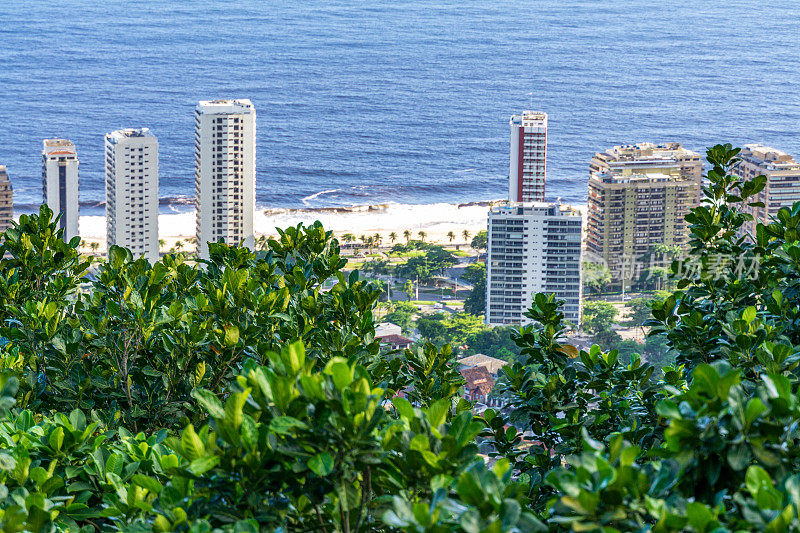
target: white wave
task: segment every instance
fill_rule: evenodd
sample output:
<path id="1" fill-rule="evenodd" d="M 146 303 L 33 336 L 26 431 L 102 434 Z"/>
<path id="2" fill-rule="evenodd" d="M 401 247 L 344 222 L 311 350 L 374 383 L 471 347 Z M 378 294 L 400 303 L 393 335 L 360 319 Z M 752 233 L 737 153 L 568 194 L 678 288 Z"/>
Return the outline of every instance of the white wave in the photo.
<path id="1" fill-rule="evenodd" d="M 311 207 L 310 201 L 315 199 L 322 195 L 328 194 L 341 191 L 341 189 L 332 189 L 330 190 L 321 191 L 303 198 L 302 197 L 301 202 L 305 205 Z"/>

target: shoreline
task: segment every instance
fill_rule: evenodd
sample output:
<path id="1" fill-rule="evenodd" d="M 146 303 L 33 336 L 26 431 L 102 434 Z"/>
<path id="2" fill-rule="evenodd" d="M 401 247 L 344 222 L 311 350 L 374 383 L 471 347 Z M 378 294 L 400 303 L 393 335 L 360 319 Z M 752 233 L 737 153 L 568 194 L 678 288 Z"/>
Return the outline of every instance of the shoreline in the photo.
<path id="1" fill-rule="evenodd" d="M 448 245 L 465 244 L 463 231 L 469 232 L 470 238 L 487 227 L 487 212 L 491 206 L 505 200 L 499 200 L 455 203 L 413 204 L 396 204 L 392 203 L 339 207 L 299 208 L 260 208 L 256 210 L 254 224 L 256 237 L 277 235 L 276 227 L 285 228 L 302 223 L 308 225 L 318 220 L 338 238 L 350 232 L 358 243 L 360 236 L 370 237 L 378 234 L 386 245 L 391 242 L 390 234 L 395 233 L 395 242 L 405 242 L 404 232 L 409 231 L 411 239 L 419 239 L 419 231 L 425 232 L 425 241 Z M 195 247 L 187 242 L 195 233 L 195 209 L 159 215 L 159 239 L 167 242 L 162 251 L 170 250 L 180 240 L 182 250 L 189 251 Z M 106 224 L 104 215 L 84 215 L 80 217 L 81 238 L 85 241 L 84 249 L 89 250 L 92 243 L 99 243 L 98 254 L 105 251 Z M 585 204 L 567 204 L 580 209 L 585 215 Z M 449 231 L 455 235 L 452 239 L 448 236 Z"/>

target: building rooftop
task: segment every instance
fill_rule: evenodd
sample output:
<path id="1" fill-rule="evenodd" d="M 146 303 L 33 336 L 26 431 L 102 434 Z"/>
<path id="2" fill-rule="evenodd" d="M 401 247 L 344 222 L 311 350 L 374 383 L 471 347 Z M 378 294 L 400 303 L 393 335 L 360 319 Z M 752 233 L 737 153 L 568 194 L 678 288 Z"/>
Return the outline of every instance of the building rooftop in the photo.
<path id="1" fill-rule="evenodd" d="M 498 215 L 511 215 L 516 214 L 521 215 L 525 215 L 537 213 L 554 216 L 558 215 L 563 216 L 580 216 L 580 211 L 574 207 L 561 203 L 560 200 L 556 202 L 542 202 L 538 201 L 522 202 L 513 202 L 503 205 L 492 206 L 489 214 Z"/>
<path id="2" fill-rule="evenodd" d="M 687 181 L 687 179 L 677 174 L 669 174 L 657 172 L 635 172 L 628 174 L 621 174 L 613 172 L 604 172 L 593 176 L 604 183 L 647 183 L 681 181 Z"/>
<path id="3" fill-rule="evenodd" d="M 683 159 L 695 157 L 699 158 L 699 154 L 685 148 L 679 143 L 673 142 L 657 144 L 646 142 L 624 145 L 619 145 L 605 151 L 595 154 L 610 162 L 638 162 L 645 161 L 649 162 L 658 161 L 672 162 L 679 158 Z"/>
<path id="4" fill-rule="evenodd" d="M 483 367 L 487 369 L 491 374 L 496 375 L 505 366 L 509 364 L 508 362 L 503 360 L 482 354 L 477 354 L 456 360 L 456 362 L 468 368 Z"/>
<path id="5" fill-rule="evenodd" d="M 380 337 L 384 335 L 393 335 L 391 334 L 402 335 L 402 328 L 398 325 L 388 322 L 383 322 L 375 324 L 375 336 Z"/>
<path id="6" fill-rule="evenodd" d="M 253 104 L 249 99 L 217 99 L 219 100 L 199 101 L 195 111 L 199 114 L 249 114 L 255 111 Z"/>
<path id="7" fill-rule="evenodd" d="M 459 369 L 459 371 L 466 381 L 465 386 L 467 393 L 471 396 L 475 395 L 486 396 L 491 392 L 494 386 L 494 379 L 488 369 L 482 366 L 466 368 Z"/>
<path id="8" fill-rule="evenodd" d="M 547 114 L 543 112 L 526 110 L 521 114 L 512 115 L 510 119 L 510 125 L 520 126 L 539 126 L 547 124 L 548 116 Z"/>
<path id="9" fill-rule="evenodd" d="M 43 147 L 50 147 L 54 148 L 63 147 L 70 148 L 75 146 L 69 139 L 53 138 L 55 139 L 43 139 Z"/>
<path id="10" fill-rule="evenodd" d="M 380 342 L 381 344 L 392 345 L 405 346 L 412 345 L 413 341 L 401 335 L 393 334 L 377 336 L 376 337 Z"/>
<path id="11" fill-rule="evenodd" d="M 45 155 L 60 155 L 58 156 L 76 155 L 74 143 L 66 139 L 43 139 L 43 149 L 42 154 Z"/>
<path id="12" fill-rule="evenodd" d="M 786 152 L 759 144 L 746 144 L 739 155 L 742 159 L 756 164 L 770 170 L 785 170 L 800 169 L 800 165 Z"/>
<path id="13" fill-rule="evenodd" d="M 110 140 L 113 144 L 121 140 L 127 138 L 151 138 L 155 139 L 155 136 L 150 132 L 149 128 L 128 128 L 114 131 L 110 133 L 106 134 L 106 138 Z"/>

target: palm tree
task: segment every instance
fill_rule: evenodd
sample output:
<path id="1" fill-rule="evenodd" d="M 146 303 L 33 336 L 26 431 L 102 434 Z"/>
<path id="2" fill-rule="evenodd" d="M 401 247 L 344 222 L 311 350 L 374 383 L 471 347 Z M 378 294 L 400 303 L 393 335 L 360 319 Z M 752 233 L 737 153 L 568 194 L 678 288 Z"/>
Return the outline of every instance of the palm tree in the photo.
<path id="1" fill-rule="evenodd" d="M 356 240 L 355 235 L 351 233 L 346 233 L 342 235 L 342 238 L 347 244 Z"/>
<path id="2" fill-rule="evenodd" d="M 397 240 L 398 236 L 397 235 L 394 231 L 389 234 L 389 237 L 392 243 L 393 243 Z"/>
<path id="3" fill-rule="evenodd" d="M 464 236 L 465 242 L 469 242 L 469 237 L 470 239 L 471 234 L 468 229 L 464 229 L 462 233 L 463 238 Z"/>
<path id="4" fill-rule="evenodd" d="M 100 247 L 100 243 L 96 242 L 92 242 L 90 245 L 90 247 L 93 253 L 96 253 L 97 251 Z"/>
<path id="5" fill-rule="evenodd" d="M 407 230 L 406 229 L 403 233 L 404 236 L 407 242 L 411 241 L 410 240 L 411 235 L 411 231 Z"/>
<path id="6" fill-rule="evenodd" d="M 420 231 L 419 230 L 418 235 L 423 243 L 424 242 L 427 235 L 425 231 Z"/>
<path id="7" fill-rule="evenodd" d="M 373 236 L 373 239 L 376 246 L 380 246 L 380 245 L 382 241 L 382 237 L 379 233 L 375 233 Z"/>
<path id="8" fill-rule="evenodd" d="M 359 238 L 359 239 L 362 243 L 366 243 L 367 239 L 368 238 L 364 235 L 360 235 Z"/>
<path id="9" fill-rule="evenodd" d="M 163 249 L 166 245 L 166 241 L 163 239 L 159 239 L 158 242 L 159 250 Z"/>
<path id="10" fill-rule="evenodd" d="M 182 240 L 177 240 L 179 241 L 176 241 L 174 246 L 177 251 L 180 252 L 180 251 L 183 247 L 184 244 Z"/>
<path id="11" fill-rule="evenodd" d="M 366 237 L 365 242 L 369 249 L 369 253 L 372 253 L 372 248 L 375 243 L 375 240 L 373 236 L 368 236 L 370 237 Z"/>
<path id="12" fill-rule="evenodd" d="M 449 241 L 451 244 L 455 238 L 455 235 L 453 231 L 449 231 L 447 234 Z"/>

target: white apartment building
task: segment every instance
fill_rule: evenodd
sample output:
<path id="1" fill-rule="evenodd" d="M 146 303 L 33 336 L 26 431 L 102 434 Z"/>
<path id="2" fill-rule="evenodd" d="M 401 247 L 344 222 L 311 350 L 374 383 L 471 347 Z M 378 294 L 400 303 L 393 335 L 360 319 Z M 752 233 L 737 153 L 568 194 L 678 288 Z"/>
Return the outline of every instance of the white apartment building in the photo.
<path id="1" fill-rule="evenodd" d="M 520 115 L 513 115 L 510 120 L 510 158 L 509 181 L 509 202 L 545 201 L 545 189 L 548 115 L 542 112 L 525 111 Z"/>
<path id="2" fill-rule="evenodd" d="M 732 173 L 742 178 L 750 180 L 760 175 L 767 176 L 767 182 L 765 188 L 747 202 L 762 202 L 765 207 L 750 207 L 743 204 L 742 209 L 753 215 L 754 220 L 746 222 L 742 230 L 755 236 L 758 223 L 769 224 L 782 207 L 791 208 L 794 203 L 800 201 L 800 164 L 790 155 L 780 150 L 759 144 L 746 144 L 739 154 L 740 163 L 733 169 Z"/>
<path id="3" fill-rule="evenodd" d="M 195 111 L 195 148 L 196 226 L 199 257 L 208 259 L 208 243 L 222 240 L 229 244 L 235 245 L 243 241 L 244 245 L 252 248 L 254 244 L 255 182 L 255 156 L 256 112 L 250 99 L 200 101 Z"/>
<path id="4" fill-rule="evenodd" d="M 116 245 L 128 248 L 136 258 L 143 255 L 152 262 L 157 261 L 159 257 L 158 232 L 158 213 L 159 207 L 158 184 L 159 171 L 158 162 L 158 140 L 147 128 L 118 130 L 105 135 L 106 212 L 107 226 L 107 246 Z"/>
<path id="5" fill-rule="evenodd" d="M 0 165 L 0 232 L 3 232 L 11 227 L 13 219 L 13 188 L 11 182 L 7 173 L 5 165 Z"/>
<path id="6" fill-rule="evenodd" d="M 62 215 L 58 226 L 65 230 L 64 237 L 67 242 L 79 235 L 79 162 L 74 145 L 71 141 L 64 139 L 44 139 L 43 144 L 42 158 L 43 202 L 57 215 Z"/>
<path id="7" fill-rule="evenodd" d="M 580 322 L 582 298 L 582 217 L 578 211 L 558 203 L 531 202 L 492 207 L 488 217 L 486 323 L 492 325 L 527 324 L 531 321 L 523 315 L 530 307 L 536 293 L 554 293 L 557 299 L 564 300 L 563 310 L 565 318 L 577 326 Z"/>

